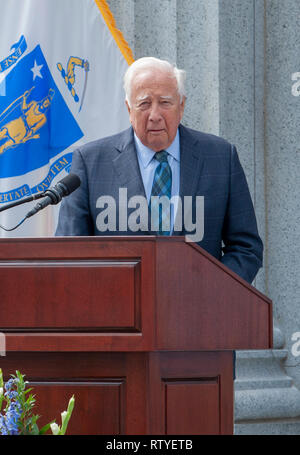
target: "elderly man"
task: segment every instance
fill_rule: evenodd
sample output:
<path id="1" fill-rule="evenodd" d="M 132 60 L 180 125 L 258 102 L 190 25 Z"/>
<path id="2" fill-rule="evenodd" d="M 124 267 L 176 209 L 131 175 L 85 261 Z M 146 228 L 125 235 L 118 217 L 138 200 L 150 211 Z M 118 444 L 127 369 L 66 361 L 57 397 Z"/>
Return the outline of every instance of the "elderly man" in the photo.
<path id="1" fill-rule="evenodd" d="M 181 124 L 186 99 L 184 86 L 185 72 L 162 60 L 149 57 L 136 60 L 127 70 L 124 79 L 127 106 L 132 127 L 121 133 L 85 145 L 73 153 L 72 171 L 81 178 L 81 187 L 62 202 L 56 235 L 191 235 L 197 231 L 199 218 L 203 221 L 203 235 L 193 237 L 199 245 L 247 281 L 251 283 L 262 264 L 262 242 L 258 234 L 254 211 L 245 176 L 239 161 L 235 147 L 218 137 L 189 129 Z M 168 207 L 160 201 L 172 200 Z M 184 222 L 190 217 L 189 223 Z"/>

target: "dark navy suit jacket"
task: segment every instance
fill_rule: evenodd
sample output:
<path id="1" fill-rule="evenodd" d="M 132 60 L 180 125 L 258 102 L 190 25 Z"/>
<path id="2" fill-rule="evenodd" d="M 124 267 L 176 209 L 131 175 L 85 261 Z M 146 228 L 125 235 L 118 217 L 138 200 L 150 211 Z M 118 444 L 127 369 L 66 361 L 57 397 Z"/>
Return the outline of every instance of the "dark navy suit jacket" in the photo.
<path id="1" fill-rule="evenodd" d="M 262 263 L 263 245 L 258 233 L 255 214 L 246 179 L 237 154 L 235 147 L 220 137 L 195 131 L 180 125 L 180 196 L 204 196 L 204 237 L 198 244 L 216 258 L 251 284 Z M 102 232 L 97 231 L 96 218 L 100 211 L 95 204 L 100 195 L 109 195 L 113 197 L 118 209 L 119 188 L 127 188 L 127 199 L 139 194 L 146 197 L 134 144 L 133 129 L 129 129 L 119 134 L 92 142 L 74 151 L 71 171 L 81 178 L 81 186 L 62 202 L 56 235 L 61 236 L 114 235 L 145 235 L 153 234 L 150 230 L 134 232 L 130 231 L 123 232 L 119 230 Z M 183 231 L 174 235 L 186 235 L 183 225 Z"/>

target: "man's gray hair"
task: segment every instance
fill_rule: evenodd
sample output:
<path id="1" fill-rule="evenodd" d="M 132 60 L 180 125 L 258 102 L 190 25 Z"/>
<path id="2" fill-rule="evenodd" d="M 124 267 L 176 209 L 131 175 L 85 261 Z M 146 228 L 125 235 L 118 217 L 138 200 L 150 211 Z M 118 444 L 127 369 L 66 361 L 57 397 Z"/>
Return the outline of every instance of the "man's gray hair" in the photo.
<path id="1" fill-rule="evenodd" d="M 130 107 L 130 102 L 132 81 L 133 77 L 140 71 L 147 69 L 151 69 L 156 68 L 169 73 L 174 76 L 177 82 L 178 92 L 180 96 L 180 103 L 186 95 L 185 91 L 185 87 L 186 71 L 179 69 L 168 61 L 159 59 L 154 57 L 143 57 L 133 62 L 129 67 L 126 72 L 124 76 L 124 87 L 126 99 Z"/>

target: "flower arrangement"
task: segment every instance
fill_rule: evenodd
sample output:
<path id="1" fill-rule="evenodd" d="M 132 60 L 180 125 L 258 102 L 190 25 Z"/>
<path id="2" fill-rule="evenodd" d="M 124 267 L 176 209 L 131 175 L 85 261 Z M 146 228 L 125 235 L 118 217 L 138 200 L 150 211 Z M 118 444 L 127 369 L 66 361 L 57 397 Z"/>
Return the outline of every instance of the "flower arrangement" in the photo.
<path id="1" fill-rule="evenodd" d="M 32 388 L 26 389 L 28 382 L 24 380 L 25 375 L 22 375 L 18 370 L 15 375 L 11 375 L 11 378 L 4 384 L 2 372 L 0 368 L 0 435 L 42 435 L 46 434 L 48 430 L 51 430 L 53 435 L 64 435 L 66 431 L 75 403 L 75 399 L 73 395 L 69 401 L 67 410 L 61 413 L 62 422 L 60 427 L 54 420 L 41 428 L 38 427 L 37 422 L 40 416 L 33 414 L 33 409 L 36 401 L 35 396 L 31 394 Z M 2 412 L 2 404 L 4 404 L 4 408 Z"/>

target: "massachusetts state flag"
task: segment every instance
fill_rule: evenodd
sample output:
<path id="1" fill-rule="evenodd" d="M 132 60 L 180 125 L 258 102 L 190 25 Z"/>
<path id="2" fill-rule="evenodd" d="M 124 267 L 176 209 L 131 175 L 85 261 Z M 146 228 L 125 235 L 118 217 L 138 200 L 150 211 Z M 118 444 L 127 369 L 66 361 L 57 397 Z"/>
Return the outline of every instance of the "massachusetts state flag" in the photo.
<path id="1" fill-rule="evenodd" d="M 1 21 L 0 36 L 0 208 L 15 201 L 20 201 L 26 197 L 41 192 L 54 185 L 69 172 L 74 149 L 87 142 L 119 132 L 129 126 L 128 113 L 124 103 L 123 76 L 128 66 L 133 60 L 132 54 L 120 31 L 116 27 L 113 17 L 105 0 L 0 0 Z M 50 206 L 26 221 L 14 231 L 0 230 L 0 236 L 47 236 L 55 234 L 59 206 Z M 18 224 L 36 203 L 32 202 L 0 212 L 0 225 L 9 229 Z"/>

